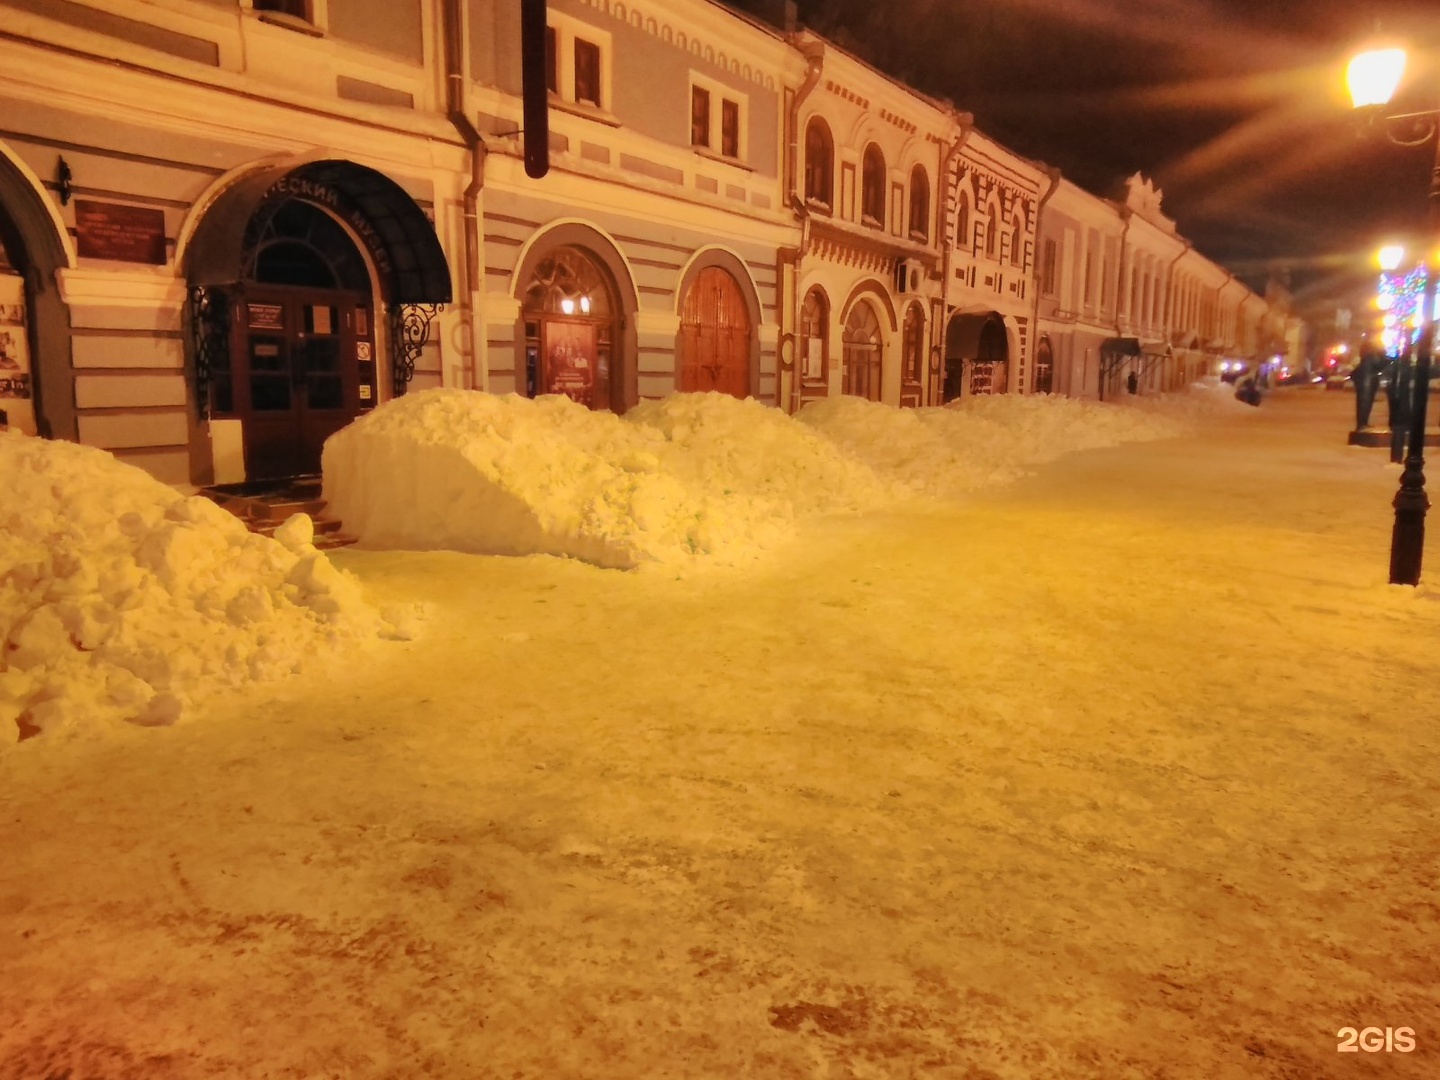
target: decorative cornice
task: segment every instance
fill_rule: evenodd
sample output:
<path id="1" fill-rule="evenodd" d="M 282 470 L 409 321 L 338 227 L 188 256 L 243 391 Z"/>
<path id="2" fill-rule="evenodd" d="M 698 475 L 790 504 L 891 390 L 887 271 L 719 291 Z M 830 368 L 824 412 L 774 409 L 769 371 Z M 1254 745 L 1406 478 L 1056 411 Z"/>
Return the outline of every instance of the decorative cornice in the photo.
<path id="1" fill-rule="evenodd" d="M 581 0 L 587 5 L 636 29 L 642 30 L 706 63 L 712 64 L 736 76 L 772 92 L 776 90 L 775 79 L 762 68 L 725 53 L 690 33 L 676 29 L 667 21 L 652 14 L 633 3 L 627 3 L 622 0 Z"/>
<path id="2" fill-rule="evenodd" d="M 825 87 L 827 91 L 855 104 L 863 110 L 868 110 L 870 106 L 869 100 L 841 85 L 834 80 L 826 80 Z"/>
<path id="3" fill-rule="evenodd" d="M 886 122 L 912 135 L 916 134 L 919 126 L 886 109 L 881 109 L 879 116 Z"/>
<path id="4" fill-rule="evenodd" d="M 811 218 L 812 250 L 819 258 L 849 266 L 857 266 L 875 273 L 892 274 L 897 260 L 912 259 L 924 265 L 929 272 L 934 272 L 937 260 L 935 252 L 925 246 L 867 228 L 864 232 L 833 220 Z"/>

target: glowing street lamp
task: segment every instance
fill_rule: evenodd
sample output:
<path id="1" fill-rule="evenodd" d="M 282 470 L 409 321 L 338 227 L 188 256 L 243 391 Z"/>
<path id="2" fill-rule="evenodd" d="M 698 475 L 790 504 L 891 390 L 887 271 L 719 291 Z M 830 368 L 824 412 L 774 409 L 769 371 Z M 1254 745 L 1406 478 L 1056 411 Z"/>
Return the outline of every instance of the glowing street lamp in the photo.
<path id="1" fill-rule="evenodd" d="M 1346 74 L 1347 87 L 1356 108 L 1384 106 L 1391 100 L 1402 78 L 1407 59 L 1404 48 L 1389 47 L 1369 50 L 1357 54 L 1349 63 Z"/>
<path id="2" fill-rule="evenodd" d="M 1424 486 L 1424 450 L 1431 354 L 1435 328 L 1436 267 L 1433 258 L 1426 260 L 1423 296 L 1415 319 L 1414 376 L 1409 417 L 1408 448 L 1398 492 L 1393 501 L 1395 516 L 1392 538 L 1389 580 L 1392 584 L 1419 585 L 1422 566 L 1426 515 L 1429 505 Z M 1382 48 L 1360 53 L 1348 64 L 1347 81 L 1355 108 L 1370 112 L 1374 123 L 1399 86 L 1407 58 L 1404 49 Z M 1386 127 L 1387 137 L 1400 145 L 1418 145 L 1436 135 L 1440 110 L 1394 115 L 1378 120 L 1383 126 L 1392 121 L 1425 122 L 1428 128 L 1421 139 L 1399 139 Z M 1429 191 L 1429 210 L 1432 246 L 1440 237 L 1440 138 L 1436 138 L 1436 158 Z M 1393 269 L 1399 266 L 1405 254 L 1390 247 L 1383 251 L 1382 260 L 1394 259 Z"/>

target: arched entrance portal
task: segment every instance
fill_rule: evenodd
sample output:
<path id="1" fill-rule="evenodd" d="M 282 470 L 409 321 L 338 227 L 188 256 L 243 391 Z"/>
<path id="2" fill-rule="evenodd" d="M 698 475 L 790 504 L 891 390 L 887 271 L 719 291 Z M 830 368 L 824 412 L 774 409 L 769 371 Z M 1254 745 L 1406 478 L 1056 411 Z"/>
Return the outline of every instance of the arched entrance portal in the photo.
<path id="1" fill-rule="evenodd" d="M 568 245 L 554 248 L 539 261 L 524 292 L 523 307 L 525 334 L 525 395 L 562 394 L 592 409 L 623 411 L 623 386 L 614 359 L 617 334 L 615 290 L 604 267 L 582 248 Z"/>
<path id="2" fill-rule="evenodd" d="M 183 263 L 192 286 L 190 315 L 197 397 L 201 418 L 239 422 L 246 481 L 279 479 L 317 473 L 324 439 L 386 396 L 404 394 L 428 339 L 432 319 L 451 296 L 449 269 L 432 226 L 414 201 L 393 179 L 347 160 L 322 160 L 294 167 L 275 166 L 253 172 L 224 190 L 208 207 L 184 250 Z"/>
<path id="3" fill-rule="evenodd" d="M 373 311 L 368 271 L 360 251 L 339 224 L 316 205 L 289 198 L 264 216 L 235 294 L 234 320 L 228 366 L 218 365 L 210 372 L 211 415 L 243 422 L 246 479 L 259 480 L 318 473 L 324 440 L 377 403 L 379 393 Z"/>
<path id="4" fill-rule="evenodd" d="M 1042 337 L 1037 345 L 1034 375 L 1033 392 L 1048 394 L 1052 392 L 1053 380 L 1053 352 L 1049 337 Z"/>
<path id="5" fill-rule="evenodd" d="M 959 315 L 952 319 L 946 332 L 946 353 L 942 399 L 946 402 L 959 398 L 963 393 L 978 394 L 1006 393 L 1008 386 L 1008 338 L 1002 317 L 997 313 Z"/>
<path id="6" fill-rule="evenodd" d="M 902 338 L 902 385 L 900 403 L 902 407 L 918 407 L 922 402 L 925 359 L 925 322 L 922 306 L 917 302 L 908 306 L 904 318 Z"/>
<path id="7" fill-rule="evenodd" d="M 681 314 L 679 372 L 679 391 L 684 392 L 716 391 L 739 398 L 751 396 L 751 320 L 741 287 L 729 272 L 719 266 L 709 266 L 700 270 L 686 295 Z"/>
<path id="8" fill-rule="evenodd" d="M 843 362 L 842 393 L 875 401 L 880 401 L 881 383 L 882 337 L 879 320 L 872 305 L 864 300 L 855 303 L 847 317 L 843 333 Z"/>
<path id="9" fill-rule="evenodd" d="M 57 288 L 57 271 L 71 265 L 70 251 L 63 237 L 63 223 L 35 177 L 0 142 L 0 405 L 10 427 L 43 437 L 75 440 L 79 438 L 70 311 Z"/>
<path id="10" fill-rule="evenodd" d="M 37 433 L 33 396 L 34 378 L 31 359 L 30 328 L 32 324 L 28 291 L 23 271 L 25 265 L 18 231 L 0 206 L 0 411 L 5 425 L 32 435 Z"/>

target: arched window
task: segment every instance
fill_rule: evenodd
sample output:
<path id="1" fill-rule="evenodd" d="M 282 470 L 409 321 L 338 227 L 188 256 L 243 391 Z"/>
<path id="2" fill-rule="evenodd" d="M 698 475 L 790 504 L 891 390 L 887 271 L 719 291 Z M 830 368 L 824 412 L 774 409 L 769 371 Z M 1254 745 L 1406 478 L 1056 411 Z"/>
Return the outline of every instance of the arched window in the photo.
<path id="1" fill-rule="evenodd" d="M 971 248 L 973 244 L 970 221 L 970 205 L 968 195 L 962 186 L 958 193 L 957 200 L 955 241 L 957 245 L 967 248 Z"/>
<path id="2" fill-rule="evenodd" d="M 928 243 L 929 205 L 929 188 L 927 175 L 923 167 L 917 164 L 912 171 L 910 184 L 909 231 L 912 237 Z"/>
<path id="3" fill-rule="evenodd" d="M 843 336 L 843 369 L 842 392 L 874 401 L 880 401 L 882 336 L 879 321 L 870 303 L 862 300 L 855 304 L 846 320 Z"/>
<path id="4" fill-rule="evenodd" d="M 862 166 L 862 220 L 873 227 L 883 227 L 885 218 L 885 202 L 886 168 L 883 155 L 878 146 L 873 143 L 865 149 Z"/>
<path id="5" fill-rule="evenodd" d="M 921 306 L 917 303 L 910 305 L 906 312 L 903 331 L 903 378 L 905 382 L 918 384 L 922 381 L 925 342 L 924 319 Z"/>
<path id="6" fill-rule="evenodd" d="M 808 382 L 822 382 L 828 378 L 828 343 L 829 305 L 822 290 L 813 287 L 805 296 L 802 310 L 800 344 L 800 360 L 802 379 Z"/>
<path id="7" fill-rule="evenodd" d="M 244 277 L 259 283 L 361 291 L 369 291 L 369 275 L 359 251 L 342 226 L 328 215 L 303 200 L 289 199 L 270 216 L 248 256 Z"/>
<path id="8" fill-rule="evenodd" d="M 804 177 L 805 181 L 805 197 L 808 202 L 820 203 L 828 210 L 833 204 L 833 143 L 829 128 L 821 118 L 813 116 L 806 128 Z"/>
<path id="9" fill-rule="evenodd" d="M 985 232 L 985 251 L 987 256 L 991 258 L 996 257 L 998 237 L 997 220 L 999 216 L 998 208 L 991 205 Z"/>
<path id="10" fill-rule="evenodd" d="M 1020 225 L 1017 220 L 1012 226 L 1010 234 L 1010 254 L 1012 264 L 1017 267 L 1022 267 L 1024 263 L 1024 255 L 1021 245 L 1021 232 Z"/>

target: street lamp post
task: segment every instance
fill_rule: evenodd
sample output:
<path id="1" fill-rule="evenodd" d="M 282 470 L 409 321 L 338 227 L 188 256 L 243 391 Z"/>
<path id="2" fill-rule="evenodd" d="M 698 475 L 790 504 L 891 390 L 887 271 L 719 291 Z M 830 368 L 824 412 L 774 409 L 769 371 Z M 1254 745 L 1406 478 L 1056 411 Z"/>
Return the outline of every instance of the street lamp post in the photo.
<path id="1" fill-rule="evenodd" d="M 1434 250 L 1427 251 L 1425 262 L 1425 281 L 1415 353 L 1415 366 L 1408 444 L 1400 485 L 1393 501 L 1395 516 L 1392 537 L 1389 577 L 1390 584 L 1419 585 L 1422 566 L 1426 513 L 1429 507 L 1424 478 L 1424 452 L 1431 355 L 1434 336 L 1437 261 Z M 1402 49 L 1379 49 L 1359 54 L 1351 61 L 1347 76 L 1354 106 L 1370 111 L 1373 117 L 1387 105 L 1402 77 L 1406 58 Z M 1382 123 L 1423 120 L 1429 122 L 1426 134 L 1418 140 L 1399 140 L 1386 131 L 1391 140 L 1404 145 L 1418 145 L 1436 137 L 1436 153 L 1429 190 L 1430 247 L 1440 243 L 1440 127 L 1440 110 L 1383 117 Z"/>

